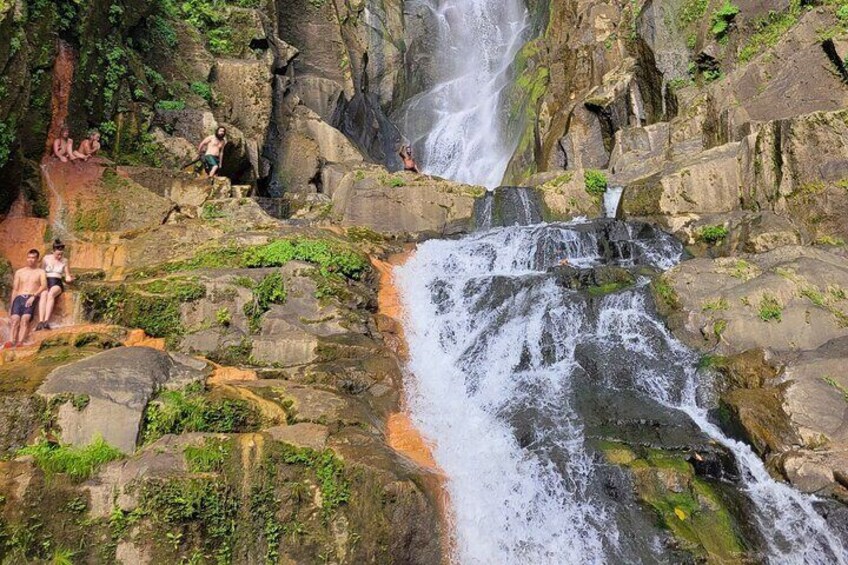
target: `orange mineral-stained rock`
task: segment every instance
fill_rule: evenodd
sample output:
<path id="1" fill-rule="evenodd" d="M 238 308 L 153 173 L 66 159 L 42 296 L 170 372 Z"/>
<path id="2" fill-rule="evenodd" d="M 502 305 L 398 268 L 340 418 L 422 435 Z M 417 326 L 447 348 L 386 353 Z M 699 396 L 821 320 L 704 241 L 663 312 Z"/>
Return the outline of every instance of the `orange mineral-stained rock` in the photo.
<path id="1" fill-rule="evenodd" d="M 430 447 L 410 419 L 405 413 L 400 412 L 389 415 L 387 422 L 387 439 L 390 446 L 397 451 L 427 470 L 441 474 L 433 457 Z"/>
<path id="2" fill-rule="evenodd" d="M 128 347 L 147 347 L 163 351 L 165 350 L 165 342 L 164 338 L 154 338 L 147 336 L 143 330 L 139 329 L 134 329 L 129 332 L 123 344 Z"/>

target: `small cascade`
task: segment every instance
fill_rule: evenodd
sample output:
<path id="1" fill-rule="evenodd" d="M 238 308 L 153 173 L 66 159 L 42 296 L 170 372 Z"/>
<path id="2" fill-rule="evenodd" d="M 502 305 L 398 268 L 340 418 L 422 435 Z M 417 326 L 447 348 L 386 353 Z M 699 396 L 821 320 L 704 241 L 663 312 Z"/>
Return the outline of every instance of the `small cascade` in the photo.
<path id="1" fill-rule="evenodd" d="M 541 223 L 543 219 L 541 202 L 538 195 L 534 189 L 525 187 L 513 187 L 503 186 L 491 191 L 487 191 L 486 195 L 475 202 L 474 212 L 475 224 L 478 230 L 490 229 L 494 227 L 517 226 L 525 226 Z"/>
<path id="2" fill-rule="evenodd" d="M 409 351 L 407 401 L 414 424 L 433 444 L 436 463 L 445 472 L 453 522 L 452 559 L 462 564 L 679 563 L 690 559 L 658 524 L 656 514 L 635 498 L 631 472 L 606 460 L 598 444 L 647 446 L 660 450 L 690 450 L 704 461 L 703 478 L 734 500 L 729 507 L 736 521 L 749 526 L 740 550 L 750 562 L 832 564 L 848 564 L 848 546 L 817 512 L 812 498 L 773 480 L 750 448 L 727 437 L 708 417 L 714 386 L 709 375 L 697 370 L 698 356 L 674 338 L 655 312 L 644 269 L 667 270 L 682 258 L 682 246 L 673 237 L 647 224 L 602 219 L 589 222 L 503 227 L 453 240 L 428 240 L 396 274 L 406 316 L 405 329 Z M 594 293 L 580 284 L 604 285 L 604 277 L 628 271 L 631 283 Z"/>
<path id="3" fill-rule="evenodd" d="M 620 206 L 622 195 L 623 197 L 624 187 L 618 186 L 610 186 L 604 193 L 603 199 L 604 217 L 609 218 L 619 218 Z"/>

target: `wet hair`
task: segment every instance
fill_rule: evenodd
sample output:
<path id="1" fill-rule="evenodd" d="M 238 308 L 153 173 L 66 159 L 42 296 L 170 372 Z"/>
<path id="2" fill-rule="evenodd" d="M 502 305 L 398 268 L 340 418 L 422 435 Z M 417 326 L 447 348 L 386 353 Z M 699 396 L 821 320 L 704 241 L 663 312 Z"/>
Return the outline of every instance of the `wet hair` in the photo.
<path id="1" fill-rule="evenodd" d="M 30 249 L 27 253 L 28 256 L 33 254 L 37 257 L 36 258 L 40 257 L 40 252 L 36 249 Z"/>
<path id="2" fill-rule="evenodd" d="M 216 136 L 220 130 L 223 130 L 224 135 L 226 135 L 227 132 L 227 128 L 223 126 L 218 126 L 215 131 Z"/>
<path id="3" fill-rule="evenodd" d="M 66 249 L 65 248 L 65 244 L 58 238 L 53 241 L 52 247 L 53 251 L 62 250 Z"/>

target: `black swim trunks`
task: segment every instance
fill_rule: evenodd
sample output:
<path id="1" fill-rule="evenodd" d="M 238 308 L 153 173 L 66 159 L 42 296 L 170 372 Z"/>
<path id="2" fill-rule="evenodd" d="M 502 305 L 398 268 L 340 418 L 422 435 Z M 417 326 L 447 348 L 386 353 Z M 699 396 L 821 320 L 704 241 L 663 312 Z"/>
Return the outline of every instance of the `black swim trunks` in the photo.
<path id="1" fill-rule="evenodd" d="M 61 278 L 57 277 L 46 277 L 47 284 L 47 288 L 49 291 L 52 287 L 57 286 L 63 291 L 65 291 L 64 282 Z"/>
<path id="2" fill-rule="evenodd" d="M 14 299 L 11 309 L 11 316 L 18 316 L 22 317 L 26 315 L 33 316 L 39 300 L 37 298 L 33 301 L 31 306 L 27 307 L 25 302 L 33 295 L 19 295 Z"/>
<path id="3" fill-rule="evenodd" d="M 208 174 L 214 167 L 220 166 L 220 159 L 216 156 L 207 154 L 203 156 L 201 160 L 203 164 L 205 170 Z"/>

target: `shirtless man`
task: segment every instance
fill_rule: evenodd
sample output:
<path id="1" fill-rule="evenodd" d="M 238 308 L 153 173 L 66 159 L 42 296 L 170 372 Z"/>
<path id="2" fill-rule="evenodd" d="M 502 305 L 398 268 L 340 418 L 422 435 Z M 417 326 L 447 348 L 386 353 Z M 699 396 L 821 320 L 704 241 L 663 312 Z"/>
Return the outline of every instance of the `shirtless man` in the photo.
<path id="1" fill-rule="evenodd" d="M 27 266 L 17 270 L 14 275 L 11 304 L 11 321 L 10 340 L 3 347 L 8 348 L 23 345 L 29 331 L 30 321 L 36 310 L 38 297 L 47 287 L 45 271 L 37 267 L 40 254 L 38 250 L 32 249 L 27 253 Z"/>
<path id="2" fill-rule="evenodd" d="M 403 161 L 404 165 L 404 170 L 416 173 L 420 173 L 419 172 L 417 165 L 412 155 L 412 150 L 411 146 L 407 145 L 402 145 L 399 151 L 399 155 Z"/>
<path id="3" fill-rule="evenodd" d="M 69 130 L 67 126 L 63 126 L 60 131 L 60 135 L 53 141 L 53 155 L 62 162 L 74 161 L 77 157 L 73 149 L 73 140 L 69 138 Z"/>
<path id="4" fill-rule="evenodd" d="M 89 137 L 82 141 L 78 150 L 73 152 L 73 156 L 78 159 L 85 161 L 89 160 L 93 156 L 101 149 L 100 138 L 100 134 L 96 131 L 92 131 Z"/>
<path id="5" fill-rule="evenodd" d="M 224 149 L 227 143 L 225 127 L 219 126 L 216 130 L 215 134 L 209 136 L 202 141 L 198 147 L 198 152 L 202 155 L 201 160 L 209 178 L 214 177 L 223 165 L 223 159 Z"/>

